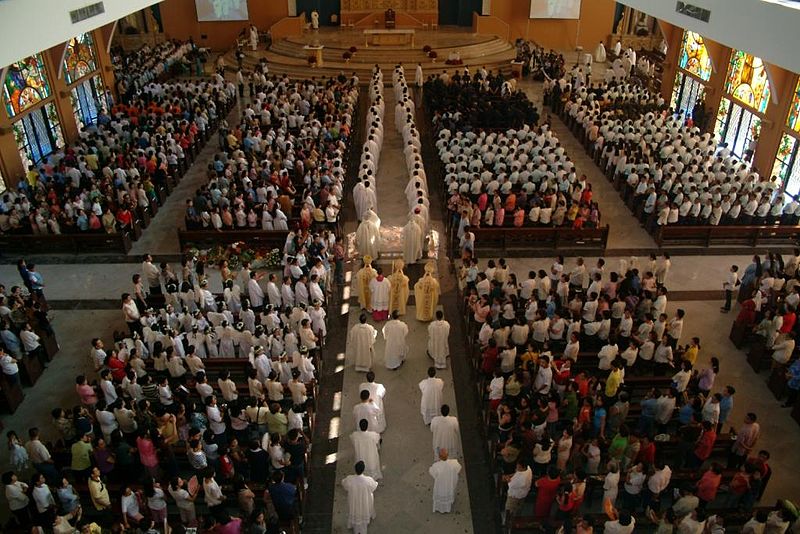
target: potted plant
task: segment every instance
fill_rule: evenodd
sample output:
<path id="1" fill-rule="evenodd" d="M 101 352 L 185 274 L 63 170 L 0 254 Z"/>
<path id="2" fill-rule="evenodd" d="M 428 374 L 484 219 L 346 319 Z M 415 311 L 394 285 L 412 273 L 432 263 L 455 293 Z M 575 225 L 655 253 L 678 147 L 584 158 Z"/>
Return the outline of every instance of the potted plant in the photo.
<path id="1" fill-rule="evenodd" d="M 432 50 L 429 53 L 428 51 L 428 56 L 431 60 L 432 58 L 432 62 L 435 63 L 438 56 L 438 54 L 436 51 Z"/>
<path id="2" fill-rule="evenodd" d="M 429 54 L 431 52 L 432 48 L 430 45 L 425 45 L 422 49 L 425 54 Z"/>
<path id="3" fill-rule="evenodd" d="M 346 63 L 350 63 L 349 62 L 352 57 L 352 54 L 348 51 L 345 51 L 342 55 L 342 56 Z"/>
<path id="4" fill-rule="evenodd" d="M 357 47 L 355 46 L 351 46 L 349 49 L 350 54 L 353 55 L 357 52 Z"/>
<path id="5" fill-rule="evenodd" d="M 307 59 L 309 66 L 314 67 L 317 61 L 317 59 L 315 55 L 309 55 Z"/>

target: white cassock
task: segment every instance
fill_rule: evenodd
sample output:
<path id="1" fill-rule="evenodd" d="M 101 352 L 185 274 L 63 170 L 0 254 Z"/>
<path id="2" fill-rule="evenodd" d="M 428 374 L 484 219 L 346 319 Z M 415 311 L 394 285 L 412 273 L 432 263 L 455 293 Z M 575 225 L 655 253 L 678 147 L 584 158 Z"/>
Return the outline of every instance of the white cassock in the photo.
<path id="1" fill-rule="evenodd" d="M 415 83 L 417 87 L 422 87 L 422 86 L 424 82 L 423 70 L 421 65 L 417 65 L 415 72 Z"/>
<path id="2" fill-rule="evenodd" d="M 403 229 L 403 259 L 406 264 L 412 264 L 417 262 L 423 255 L 423 231 L 412 216 Z"/>
<path id="3" fill-rule="evenodd" d="M 257 49 L 258 37 L 258 31 L 255 27 L 251 27 L 250 30 L 250 34 L 249 38 L 250 42 L 251 50 L 255 51 Z"/>
<path id="4" fill-rule="evenodd" d="M 367 402 L 360 402 L 354 406 L 353 411 L 355 427 L 359 428 L 359 423 L 362 419 L 366 419 L 368 422 L 368 430 L 373 431 L 380 432 L 380 419 L 383 417 L 381 411 L 373 401 Z"/>
<path id="5" fill-rule="evenodd" d="M 390 369 L 397 369 L 404 361 L 408 353 L 408 346 L 406 341 L 409 329 L 403 321 L 395 319 L 391 319 L 384 326 L 382 330 L 385 341 L 385 366 Z"/>
<path id="6" fill-rule="evenodd" d="M 371 309 L 374 311 L 388 311 L 389 307 L 390 294 L 391 290 L 391 283 L 386 277 L 382 277 L 382 281 L 377 279 L 381 277 L 376 277 L 371 280 L 369 284 L 371 295 Z"/>
<path id="7" fill-rule="evenodd" d="M 604 63 L 607 57 L 606 50 L 604 45 L 601 41 L 596 48 L 594 52 L 594 61 L 597 63 Z"/>
<path id="8" fill-rule="evenodd" d="M 365 474 L 379 481 L 382 477 L 379 449 L 381 437 L 379 433 L 369 430 L 365 431 L 357 430 L 350 435 L 354 450 L 354 461 L 364 461 L 365 465 Z"/>
<path id="9" fill-rule="evenodd" d="M 363 475 L 349 475 L 342 480 L 342 485 L 347 492 L 348 496 L 348 528 L 353 529 L 356 534 L 366 534 L 368 525 L 372 519 L 376 518 L 374 503 L 374 498 L 373 494 L 379 484 L 371 477 Z"/>
<path id="10" fill-rule="evenodd" d="M 449 457 L 454 458 L 461 457 L 461 445 L 459 424 L 457 418 L 449 415 L 445 416 L 440 415 L 433 418 L 430 426 L 433 436 L 433 443 L 434 457 L 439 458 L 439 449 L 447 449 Z"/>
<path id="11" fill-rule="evenodd" d="M 354 188 L 353 193 L 354 203 L 357 213 L 358 220 L 363 220 L 366 215 L 368 210 L 377 208 L 377 200 L 374 188 L 371 186 L 368 188 L 362 185 L 359 189 L 358 184 Z"/>
<path id="12" fill-rule="evenodd" d="M 250 305 L 254 308 L 260 307 L 264 305 L 264 294 L 257 280 L 253 278 L 251 278 L 248 283 L 248 293 L 250 301 Z"/>
<path id="13" fill-rule="evenodd" d="M 380 232 L 379 228 L 370 220 L 364 219 L 358 226 L 356 234 L 356 244 L 359 254 L 363 257 L 368 255 L 375 259 L 379 257 Z"/>
<path id="14" fill-rule="evenodd" d="M 457 485 L 461 466 L 457 460 L 453 459 L 436 461 L 429 469 L 430 475 L 434 478 L 433 497 L 433 512 L 450 513 L 455 499 Z"/>
<path id="15" fill-rule="evenodd" d="M 434 320 L 428 327 L 428 353 L 433 360 L 436 368 L 440 369 L 447 368 L 446 360 L 449 355 L 449 345 L 448 340 L 450 329 L 449 323 L 445 320 Z"/>
<path id="16" fill-rule="evenodd" d="M 355 367 L 357 371 L 369 371 L 372 365 L 374 340 L 377 336 L 377 330 L 369 324 L 363 324 L 359 323 L 352 327 L 350 331 L 347 346 L 353 358 Z"/>
<path id="17" fill-rule="evenodd" d="M 316 11 L 312 11 L 311 16 L 311 25 L 314 30 L 318 30 L 319 28 L 319 13 Z"/>
<path id="18" fill-rule="evenodd" d="M 371 382 L 365 382 L 359 385 L 359 392 L 366 390 L 370 392 L 370 398 L 375 407 L 376 407 L 380 410 L 376 415 L 376 422 L 375 427 L 370 429 L 382 434 L 386 428 L 386 421 L 384 407 L 384 398 L 386 394 L 386 389 L 382 384 Z"/>
<path id="19" fill-rule="evenodd" d="M 440 414 L 442 403 L 442 396 L 444 384 L 442 379 L 434 377 L 427 377 L 419 383 L 419 388 L 422 394 L 421 399 L 420 411 L 422 415 L 425 424 L 429 425 L 433 417 Z"/>

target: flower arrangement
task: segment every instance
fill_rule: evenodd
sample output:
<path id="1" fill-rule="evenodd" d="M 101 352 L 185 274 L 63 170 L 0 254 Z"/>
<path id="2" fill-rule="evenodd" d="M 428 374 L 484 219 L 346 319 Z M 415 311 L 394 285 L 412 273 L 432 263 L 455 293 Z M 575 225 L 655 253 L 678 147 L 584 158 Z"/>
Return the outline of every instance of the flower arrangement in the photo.
<path id="1" fill-rule="evenodd" d="M 347 62 L 352 58 L 352 54 L 349 51 L 345 51 L 342 55 L 343 59 Z"/>
<path id="2" fill-rule="evenodd" d="M 431 52 L 432 48 L 430 45 L 424 45 L 422 49 L 425 54 L 429 54 Z"/>
<path id="3" fill-rule="evenodd" d="M 356 46 L 352 46 L 349 49 L 349 51 L 351 54 L 355 54 L 357 52 L 357 48 Z"/>
<path id="4" fill-rule="evenodd" d="M 245 262 L 251 262 L 251 269 L 278 269 L 282 268 L 283 255 L 280 249 L 248 248 L 244 242 L 237 242 L 227 246 L 219 245 L 206 250 L 190 245 L 185 251 L 187 255 L 194 257 L 209 267 L 218 268 L 222 261 L 227 261 L 230 270 L 236 270 Z"/>
<path id="5" fill-rule="evenodd" d="M 438 54 L 436 51 L 432 50 L 429 52 L 428 53 L 428 57 L 434 62 L 435 62 L 438 56 Z"/>

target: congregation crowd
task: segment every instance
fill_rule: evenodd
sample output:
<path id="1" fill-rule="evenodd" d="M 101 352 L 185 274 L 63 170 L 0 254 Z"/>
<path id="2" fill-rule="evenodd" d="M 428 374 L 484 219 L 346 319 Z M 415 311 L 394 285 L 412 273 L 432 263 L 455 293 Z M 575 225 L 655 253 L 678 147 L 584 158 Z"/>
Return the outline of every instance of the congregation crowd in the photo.
<path id="1" fill-rule="evenodd" d="M 83 127 L 75 144 L 58 149 L 37 165 L 30 165 L 25 176 L 21 177 L 16 189 L 4 192 L 0 204 L 0 233 L 46 235 L 74 233 L 123 233 L 132 231 L 141 211 L 163 203 L 163 195 L 186 170 L 219 120 L 223 118 L 236 99 L 234 86 L 218 80 L 170 80 L 148 77 L 149 81 L 126 100 L 118 103 L 107 102 L 99 112 L 97 123 Z M 148 59 L 156 61 L 150 54 L 140 52 L 141 69 L 150 73 Z"/>
<path id="2" fill-rule="evenodd" d="M 243 109 L 240 123 L 231 128 L 224 123 L 219 132 L 220 151 L 207 168 L 208 184 L 200 187 L 193 198 L 187 200 L 185 221 L 187 229 L 246 229 L 279 230 L 298 229 L 305 232 L 313 225 L 335 229 L 338 225 L 347 156 L 358 93 L 358 79 L 341 77 L 337 79 L 292 81 L 285 77 L 267 76 L 262 69 L 258 81 L 250 83 L 250 101 Z"/>

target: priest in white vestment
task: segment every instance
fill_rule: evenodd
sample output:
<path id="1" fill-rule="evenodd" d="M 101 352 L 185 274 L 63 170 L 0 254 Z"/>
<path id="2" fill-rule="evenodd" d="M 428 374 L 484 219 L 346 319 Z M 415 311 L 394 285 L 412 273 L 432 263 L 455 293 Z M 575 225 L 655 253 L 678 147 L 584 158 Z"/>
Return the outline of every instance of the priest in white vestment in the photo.
<path id="1" fill-rule="evenodd" d="M 434 364 L 437 369 L 443 369 L 447 367 L 447 358 L 449 355 L 449 338 L 450 326 L 448 322 L 443 319 L 443 312 L 439 309 L 436 313 L 436 319 L 428 325 L 428 343 L 427 347 L 428 355 L 434 360 Z"/>
<path id="2" fill-rule="evenodd" d="M 360 322 L 352 327 L 349 333 L 347 344 L 348 350 L 352 356 L 356 371 L 367 372 L 371 370 L 374 350 L 374 343 L 377 336 L 377 330 L 367 323 L 367 315 L 362 313 L 359 319 Z"/>
<path id="3" fill-rule="evenodd" d="M 371 371 L 366 374 L 366 382 L 359 384 L 359 391 L 369 391 L 371 401 L 379 410 L 376 425 L 370 429 L 382 434 L 386 428 L 386 422 L 384 404 L 384 400 L 386 393 L 386 389 L 383 384 L 375 383 L 375 373 Z"/>
<path id="4" fill-rule="evenodd" d="M 368 429 L 368 422 L 365 418 L 359 421 L 359 430 L 354 431 L 350 436 L 354 449 L 354 459 L 365 462 L 365 474 L 376 480 L 382 479 L 381 465 L 379 451 L 381 440 L 380 433 Z"/>
<path id="5" fill-rule="evenodd" d="M 385 362 L 385 366 L 389 369 L 396 370 L 403 364 L 409 350 L 407 342 L 407 338 L 409 330 L 407 324 L 399 319 L 399 312 L 393 309 L 391 319 L 383 327 L 382 332 L 385 339 L 385 350 L 384 354 Z"/>
<path id="6" fill-rule="evenodd" d="M 448 458 L 448 453 L 447 449 L 441 449 L 439 453 L 439 460 L 434 463 L 429 469 L 430 475 L 434 478 L 433 495 L 433 512 L 450 513 L 455 499 L 457 485 L 461 466 L 457 460 Z"/>
<path id="7" fill-rule="evenodd" d="M 391 283 L 383 274 L 382 268 L 379 267 L 376 271 L 378 275 L 370 281 L 371 307 L 373 320 L 378 321 L 384 321 L 388 319 L 389 315 L 389 305 L 391 289 Z"/>
<path id="8" fill-rule="evenodd" d="M 382 417 L 381 411 L 373 400 L 370 392 L 367 388 L 360 391 L 360 402 L 354 406 L 353 411 L 355 426 L 358 427 L 362 419 L 367 421 L 369 425 L 367 429 L 374 431 L 380 432 L 380 420 Z"/>
<path id="9" fill-rule="evenodd" d="M 461 457 L 461 453 L 462 449 L 461 444 L 459 423 L 457 418 L 450 415 L 450 407 L 445 403 L 441 408 L 441 415 L 438 415 L 432 419 L 430 427 L 433 435 L 432 440 L 433 444 L 434 458 L 437 458 L 440 450 L 444 449 L 448 450 L 450 456 L 454 458 Z"/>
<path id="10" fill-rule="evenodd" d="M 413 264 L 423 257 L 423 235 L 422 230 L 413 216 L 403 228 L 403 259 L 406 264 Z"/>
<path id="11" fill-rule="evenodd" d="M 600 41 L 594 52 L 594 63 L 605 63 L 607 56 L 606 50 L 604 44 Z"/>
<path id="12" fill-rule="evenodd" d="M 425 425 L 429 425 L 432 419 L 440 413 L 442 402 L 444 382 L 441 378 L 436 378 L 436 371 L 435 367 L 430 367 L 427 372 L 428 376 L 419 383 L 419 388 L 421 392 L 421 400 L 420 409 Z"/>
<path id="13" fill-rule="evenodd" d="M 377 258 L 380 252 L 380 220 L 372 210 L 368 209 L 358 227 L 356 233 L 356 245 L 359 253 L 362 257 L 369 256 L 373 258 Z"/>
<path id="14" fill-rule="evenodd" d="M 353 530 L 356 534 L 367 534 L 367 528 L 370 521 L 376 517 L 373 492 L 378 488 L 378 483 L 372 478 L 364 474 L 365 468 L 365 463 L 360 461 L 355 464 L 355 475 L 349 475 L 342 480 L 342 485 L 347 492 L 348 496 L 348 528 Z"/>

